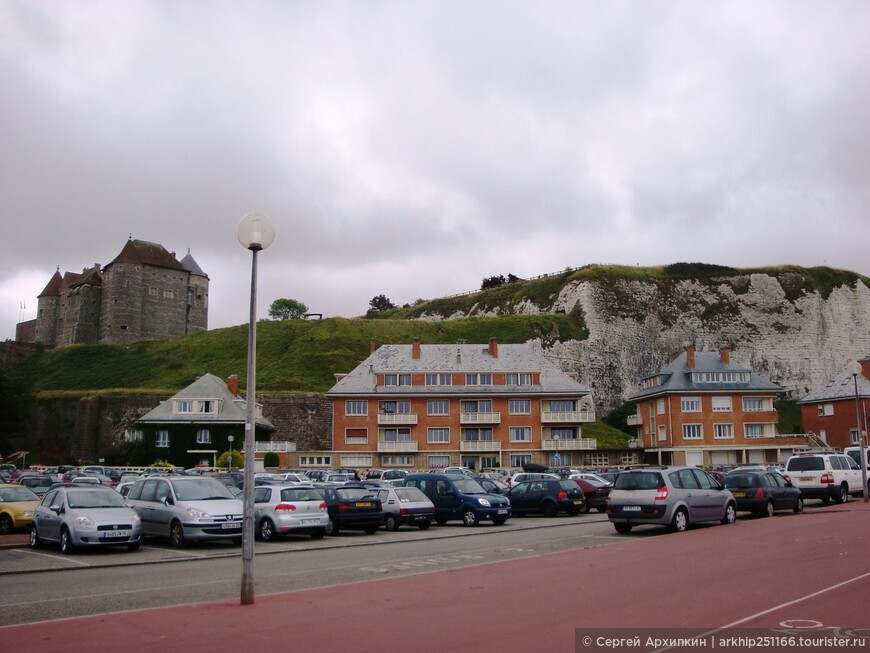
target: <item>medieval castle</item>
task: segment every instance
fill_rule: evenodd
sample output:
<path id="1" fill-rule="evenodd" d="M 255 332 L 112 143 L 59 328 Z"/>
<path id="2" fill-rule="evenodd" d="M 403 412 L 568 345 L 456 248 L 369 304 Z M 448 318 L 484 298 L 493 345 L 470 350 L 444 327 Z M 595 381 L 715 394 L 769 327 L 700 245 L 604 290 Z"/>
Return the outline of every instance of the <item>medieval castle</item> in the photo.
<path id="1" fill-rule="evenodd" d="M 161 245 L 130 238 L 118 256 L 103 268 L 97 264 L 78 273 L 56 271 L 38 298 L 37 319 L 18 325 L 24 340 L 54 346 L 77 344 L 124 344 L 145 340 L 165 339 L 207 330 L 209 279 L 189 253 L 180 261 Z"/>

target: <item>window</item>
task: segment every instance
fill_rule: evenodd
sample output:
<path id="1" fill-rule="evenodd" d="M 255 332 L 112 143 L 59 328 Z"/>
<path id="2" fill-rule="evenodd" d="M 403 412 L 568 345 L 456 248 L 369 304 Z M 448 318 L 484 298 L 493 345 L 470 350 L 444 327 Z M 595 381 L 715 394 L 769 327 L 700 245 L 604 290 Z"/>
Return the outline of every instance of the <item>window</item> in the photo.
<path id="1" fill-rule="evenodd" d="M 753 397 L 744 397 L 742 401 L 743 401 L 743 412 L 760 412 L 764 410 L 763 400 L 761 398 Z"/>
<path id="2" fill-rule="evenodd" d="M 169 434 L 168 430 L 158 430 L 156 436 L 156 447 L 161 448 L 169 448 Z"/>
<path id="3" fill-rule="evenodd" d="M 450 409 L 449 411 L 450 404 L 449 400 L 428 400 L 427 405 L 427 411 L 428 415 L 450 415 Z"/>
<path id="4" fill-rule="evenodd" d="M 712 408 L 713 412 L 732 412 L 732 398 L 729 396 L 722 397 L 714 396 L 712 399 Z"/>
<path id="5" fill-rule="evenodd" d="M 449 443 L 450 439 L 450 433 L 449 428 L 429 428 L 427 434 L 427 443 Z"/>
<path id="6" fill-rule="evenodd" d="M 411 386 L 411 374 L 384 374 L 384 386 Z"/>
<path id="7" fill-rule="evenodd" d="M 483 469 L 491 468 L 495 468 L 499 466 L 498 457 L 496 456 L 481 456 L 480 461 L 480 468 Z"/>
<path id="8" fill-rule="evenodd" d="M 427 457 L 427 464 L 429 468 L 444 468 L 450 465 L 450 460 L 449 456 L 431 455 Z"/>
<path id="9" fill-rule="evenodd" d="M 367 429 L 362 428 L 362 429 L 356 428 L 358 429 L 347 429 L 345 433 L 345 440 L 346 444 L 367 444 L 368 440 L 367 433 Z"/>
<path id="10" fill-rule="evenodd" d="M 141 430 L 130 429 L 126 429 L 124 433 L 124 440 L 127 442 L 138 442 L 142 441 L 143 433 Z"/>
<path id="11" fill-rule="evenodd" d="M 850 438 L 851 444 L 856 445 L 860 445 L 861 441 L 860 435 L 860 431 L 857 429 L 850 429 L 849 434 L 850 432 Z"/>
<path id="12" fill-rule="evenodd" d="M 523 466 L 532 462 L 532 456 L 529 454 L 511 454 L 509 461 L 509 467 L 515 467 L 522 468 Z"/>
<path id="13" fill-rule="evenodd" d="M 410 429 L 385 429 L 383 432 L 383 442 L 410 442 L 411 438 Z"/>
<path id="14" fill-rule="evenodd" d="M 665 412 L 665 400 L 663 399 L 658 399 L 656 403 L 656 413 L 659 415 L 663 415 Z"/>
<path id="15" fill-rule="evenodd" d="M 466 385 L 492 385 L 492 373 L 471 373 L 466 375 Z"/>
<path id="16" fill-rule="evenodd" d="M 509 442 L 531 442 L 531 427 L 524 426 L 522 427 L 510 427 L 509 432 Z"/>
<path id="17" fill-rule="evenodd" d="M 665 425 L 658 425 L 658 441 L 663 442 L 667 440 L 667 433 Z"/>
<path id="18" fill-rule="evenodd" d="M 636 464 L 640 463 L 639 453 L 620 453 L 619 460 L 621 465 L 627 465 Z"/>
<path id="19" fill-rule="evenodd" d="M 211 444 L 211 437 L 209 429 L 197 429 L 197 444 Z"/>
<path id="20" fill-rule="evenodd" d="M 703 428 L 701 424 L 683 424 L 683 439 L 703 439 Z"/>
<path id="21" fill-rule="evenodd" d="M 513 399 L 508 401 L 508 408 L 509 414 L 516 415 L 526 415 L 530 414 L 530 405 L 531 403 L 529 399 Z"/>
<path id="22" fill-rule="evenodd" d="M 174 291 L 171 289 L 164 289 L 163 294 L 164 298 L 170 299 L 174 298 Z"/>
<path id="23" fill-rule="evenodd" d="M 555 441 L 555 439 L 562 440 L 570 440 L 577 439 L 577 429 L 574 427 L 563 427 L 559 428 L 551 428 L 551 436 Z"/>
<path id="24" fill-rule="evenodd" d="M 425 375 L 425 385 L 438 385 L 447 386 L 452 385 L 452 375 L 448 374 L 433 373 L 429 373 Z"/>
<path id="25" fill-rule="evenodd" d="M 756 438 L 765 436 L 764 428 L 764 424 L 744 424 L 744 433 L 746 438 Z"/>
<path id="26" fill-rule="evenodd" d="M 204 413 L 209 414 L 215 412 L 215 402 L 208 400 L 203 400 L 199 402 L 200 408 L 200 413 Z"/>
<path id="27" fill-rule="evenodd" d="M 410 467 L 414 465 L 414 456 L 410 455 L 386 455 L 382 457 L 382 465 L 387 466 L 397 467 L 399 466 Z"/>
<path id="28" fill-rule="evenodd" d="M 188 400 L 180 400 L 176 402 L 176 413 L 191 413 L 193 410 L 193 402 Z"/>
<path id="29" fill-rule="evenodd" d="M 549 410 L 552 412 L 571 412 L 575 410 L 575 402 L 572 400 L 549 400 Z"/>
<path id="30" fill-rule="evenodd" d="M 468 428 L 463 431 L 462 437 L 463 441 L 469 442 L 474 441 L 493 441 L 493 432 L 491 428 Z"/>
<path id="31" fill-rule="evenodd" d="M 345 412 L 346 416 L 367 416 L 367 410 L 368 402 L 363 400 L 346 400 L 345 405 Z"/>
<path id="32" fill-rule="evenodd" d="M 682 412 L 701 412 L 701 401 L 699 397 L 681 397 L 681 408 Z"/>
<path id="33" fill-rule="evenodd" d="M 714 425 L 714 439 L 733 439 L 733 425 L 730 423 L 718 423 Z"/>
<path id="34" fill-rule="evenodd" d="M 589 464 L 593 466 L 607 466 L 610 464 L 609 455 L 606 453 L 594 453 L 589 456 Z"/>
<path id="35" fill-rule="evenodd" d="M 300 466 L 311 467 L 316 467 L 331 466 L 331 456 L 300 456 Z"/>
<path id="36" fill-rule="evenodd" d="M 818 416 L 830 416 L 834 415 L 834 408 L 833 404 L 822 404 L 818 406 Z"/>
<path id="37" fill-rule="evenodd" d="M 149 288 L 149 296 L 156 297 L 160 296 L 159 295 L 159 289 L 156 287 L 152 286 L 150 287 Z"/>
<path id="38" fill-rule="evenodd" d="M 462 401 L 462 412 L 467 413 L 487 413 L 492 412 L 492 400 L 475 400 L 473 401 Z"/>
<path id="39" fill-rule="evenodd" d="M 506 376 L 506 385 L 532 385 L 532 375 L 529 373 L 508 373 Z"/>

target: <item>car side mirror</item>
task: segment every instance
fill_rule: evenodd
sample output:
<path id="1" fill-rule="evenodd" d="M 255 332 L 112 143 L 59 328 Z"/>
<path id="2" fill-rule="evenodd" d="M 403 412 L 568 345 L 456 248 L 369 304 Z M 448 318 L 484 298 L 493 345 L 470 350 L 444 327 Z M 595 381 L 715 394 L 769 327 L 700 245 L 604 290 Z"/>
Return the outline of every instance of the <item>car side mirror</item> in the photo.
<path id="1" fill-rule="evenodd" d="M 50 506 L 50 510 L 54 512 L 59 515 L 61 515 L 60 514 L 62 510 L 62 506 L 57 504 Z"/>
<path id="2" fill-rule="evenodd" d="M 167 506 L 175 504 L 171 497 L 167 496 L 162 501 L 163 504 Z"/>

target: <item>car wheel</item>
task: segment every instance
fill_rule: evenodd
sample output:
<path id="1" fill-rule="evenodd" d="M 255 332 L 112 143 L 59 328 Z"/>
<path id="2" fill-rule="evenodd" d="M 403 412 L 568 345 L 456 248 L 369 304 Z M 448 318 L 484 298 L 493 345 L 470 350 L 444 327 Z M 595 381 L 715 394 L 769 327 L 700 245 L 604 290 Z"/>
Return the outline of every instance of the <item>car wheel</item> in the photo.
<path id="1" fill-rule="evenodd" d="M 628 534 L 633 529 L 633 525 L 625 523 L 614 523 L 614 526 L 617 532 L 623 534 Z"/>
<path id="2" fill-rule="evenodd" d="M 591 505 L 588 501 L 584 501 L 584 506 L 583 504 L 582 512 L 585 514 L 589 513 L 591 509 Z"/>
<path id="3" fill-rule="evenodd" d="M 769 500 L 766 505 L 762 516 L 770 517 L 774 517 L 775 511 L 773 500 Z"/>
<path id="4" fill-rule="evenodd" d="M 506 518 L 496 518 L 498 519 L 493 519 L 493 524 L 500 526 L 505 524 L 507 520 Z"/>
<path id="5" fill-rule="evenodd" d="M 12 533 L 13 529 L 13 523 L 11 517 L 8 515 L 4 514 L 0 516 L 0 535 L 6 535 Z"/>
<path id="6" fill-rule="evenodd" d="M 399 522 L 395 515 L 389 512 L 384 519 L 385 528 L 390 531 L 397 531 L 399 528 Z"/>
<path id="7" fill-rule="evenodd" d="M 38 534 L 37 526 L 34 524 L 31 529 L 30 534 L 30 547 L 34 549 L 41 548 L 42 542 Z"/>
<path id="8" fill-rule="evenodd" d="M 261 540 L 268 542 L 274 539 L 275 535 L 274 525 L 270 519 L 265 518 L 260 521 L 258 533 Z"/>
<path id="9" fill-rule="evenodd" d="M 848 502 L 849 498 L 848 487 L 845 483 L 840 486 L 838 494 L 836 498 L 835 497 L 835 502 L 841 504 Z"/>
<path id="10" fill-rule="evenodd" d="M 598 512 L 602 513 L 606 512 L 606 506 L 600 506 L 596 508 Z"/>
<path id="11" fill-rule="evenodd" d="M 688 525 L 688 515 L 684 508 L 680 508 L 673 515 L 670 526 L 671 530 L 675 532 L 681 532 L 685 531 Z"/>
<path id="12" fill-rule="evenodd" d="M 425 530 L 429 528 L 431 524 L 431 520 L 428 520 L 421 522 L 417 525 L 420 530 Z"/>
<path id="13" fill-rule="evenodd" d="M 338 535 L 340 531 L 340 528 L 334 520 L 330 519 L 327 525 L 326 530 L 326 534 L 331 536 Z"/>
<path id="14" fill-rule="evenodd" d="M 556 505 L 550 501 L 545 501 L 542 505 L 541 510 L 544 517 L 552 518 L 556 516 L 558 512 L 558 509 Z"/>
<path id="15" fill-rule="evenodd" d="M 822 497 L 821 499 L 822 503 L 827 504 L 829 501 L 830 500 L 829 497 Z"/>
<path id="16" fill-rule="evenodd" d="M 794 508 L 794 513 L 799 513 L 803 512 L 804 506 L 803 498 L 799 496 L 796 500 Z"/>
<path id="17" fill-rule="evenodd" d="M 74 550 L 74 549 L 68 529 L 64 527 L 61 532 L 60 537 L 60 549 L 62 553 L 67 554 L 71 554 Z"/>
<path id="18" fill-rule="evenodd" d="M 371 535 L 377 532 L 379 525 L 375 525 L 373 526 L 369 526 L 365 528 L 364 527 L 364 532 L 367 534 Z"/>
<path id="19" fill-rule="evenodd" d="M 477 515 L 473 509 L 467 508 L 463 513 L 462 517 L 464 525 L 469 527 L 478 525 L 479 521 Z"/>
<path id="20" fill-rule="evenodd" d="M 322 539 L 326 534 L 326 529 L 322 529 L 322 530 L 317 531 L 310 534 L 311 538 L 314 539 Z"/>
<path id="21" fill-rule="evenodd" d="M 128 551 L 133 552 L 134 552 L 138 551 L 140 547 L 140 542 L 135 542 L 137 543 L 131 543 L 127 545 L 127 547 Z"/>
<path id="22" fill-rule="evenodd" d="M 725 514 L 721 521 L 722 524 L 734 524 L 736 521 L 736 508 L 734 503 L 728 503 L 725 510 Z M 772 512 L 773 505 L 771 502 L 770 507 Z"/>
<path id="23" fill-rule="evenodd" d="M 173 548 L 183 548 L 186 544 L 182 524 L 177 520 L 170 523 L 170 543 Z"/>

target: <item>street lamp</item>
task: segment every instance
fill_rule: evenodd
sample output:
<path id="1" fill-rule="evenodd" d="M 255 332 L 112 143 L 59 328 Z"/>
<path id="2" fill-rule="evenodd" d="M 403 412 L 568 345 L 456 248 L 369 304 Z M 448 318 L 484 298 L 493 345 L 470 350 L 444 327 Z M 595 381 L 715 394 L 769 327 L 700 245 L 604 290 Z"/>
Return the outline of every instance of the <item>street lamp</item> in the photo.
<path id="1" fill-rule="evenodd" d="M 862 493 L 864 502 L 868 503 L 868 489 L 867 468 L 866 445 L 865 441 L 866 423 L 864 432 L 862 431 L 861 424 L 861 413 L 859 399 L 857 380 L 858 375 L 863 373 L 862 366 L 859 362 L 855 361 L 848 364 L 847 370 L 853 377 L 856 412 L 856 426 L 858 435 L 860 450 L 860 466 L 862 474 L 862 483 L 863 489 Z"/>
<path id="2" fill-rule="evenodd" d="M 229 467 L 228 472 L 232 472 L 232 460 L 233 452 L 232 454 L 233 449 L 234 435 L 229 435 L 227 439 L 229 444 L 228 467 Z"/>
<path id="3" fill-rule="evenodd" d="M 267 248 L 274 240 L 275 232 L 271 220 L 265 215 L 258 213 L 248 213 L 240 221 L 237 232 L 239 241 L 244 247 L 252 252 L 252 261 L 247 372 L 246 417 L 244 445 L 245 456 L 244 463 L 244 500 L 243 523 L 242 570 L 240 604 L 245 605 L 254 604 L 253 564 L 254 548 L 254 482 L 256 399 L 256 305 L 257 283 L 257 258 L 258 252 Z"/>

